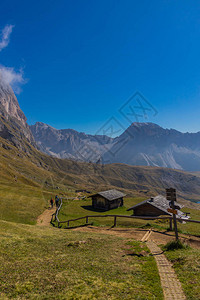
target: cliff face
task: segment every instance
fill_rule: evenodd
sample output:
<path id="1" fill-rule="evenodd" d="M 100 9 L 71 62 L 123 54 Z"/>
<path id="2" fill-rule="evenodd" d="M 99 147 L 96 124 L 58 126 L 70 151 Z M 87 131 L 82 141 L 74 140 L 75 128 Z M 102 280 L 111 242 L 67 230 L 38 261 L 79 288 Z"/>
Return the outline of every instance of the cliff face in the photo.
<path id="1" fill-rule="evenodd" d="M 0 137 L 1 137 L 7 140 L 11 143 L 18 147 L 22 147 L 22 141 L 26 139 L 31 144 L 36 147 L 36 144 L 33 137 L 29 127 L 26 122 L 26 118 L 20 107 L 16 97 L 12 89 L 9 85 L 5 83 L 0 74 Z"/>
<path id="2" fill-rule="evenodd" d="M 3 81 L 0 74 L 0 103 L 3 107 L 6 113 L 10 116 L 15 118 L 22 123 L 22 125 L 26 126 L 26 118 L 24 114 L 20 108 L 19 104 L 15 95 L 11 87 L 5 83 Z"/>

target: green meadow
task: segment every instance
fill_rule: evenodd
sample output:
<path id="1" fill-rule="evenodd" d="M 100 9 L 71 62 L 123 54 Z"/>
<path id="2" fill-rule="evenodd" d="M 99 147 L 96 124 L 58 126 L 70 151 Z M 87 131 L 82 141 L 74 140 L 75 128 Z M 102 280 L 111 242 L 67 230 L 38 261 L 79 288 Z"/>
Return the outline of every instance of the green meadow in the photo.
<path id="1" fill-rule="evenodd" d="M 100 234 L 72 232 L 50 227 L 45 228 L 41 227 L 0 221 L 0 233 L 1 237 L 0 258 L 0 293 L 1 299 L 116 299 L 163 299 L 162 290 L 160 284 L 160 280 L 154 258 L 150 255 L 146 245 L 132 240 Z"/>
<path id="2" fill-rule="evenodd" d="M 81 232 L 65 229 L 67 224 L 63 224 L 61 228 L 51 226 L 47 227 L 35 226 L 37 218 L 49 205 L 49 199 L 57 194 L 63 198 L 63 205 L 59 215 L 60 221 L 77 218 L 88 215 L 103 215 L 108 214 L 131 215 L 131 211 L 127 212 L 128 208 L 145 199 L 147 196 L 132 195 L 124 199 L 124 206 L 107 212 L 98 212 L 93 210 L 91 206 L 92 202 L 90 198 L 72 200 L 77 197 L 76 188 L 88 188 L 87 175 L 79 176 L 71 168 L 70 162 L 61 162 L 34 152 L 34 156 L 23 154 L 10 145 L 10 151 L 0 148 L 0 250 L 0 299 L 7 299 L 144 299 L 163 299 L 163 295 L 158 272 L 155 261 L 144 243 L 138 242 L 133 239 L 96 233 Z M 187 299 L 200 299 L 199 280 L 199 273 L 200 249 L 190 248 L 165 253 L 173 264 L 176 272 L 183 286 Z M 153 221 L 135 219 L 117 218 L 117 227 L 153 228 L 165 232 L 169 226 L 169 222 L 161 220 Z M 179 233 L 199 236 L 200 230 L 198 224 L 178 224 Z M 89 222 L 96 226 L 111 227 L 113 223 L 113 217 L 104 217 L 100 218 L 90 217 Z M 91 175 L 89 185 L 91 192 L 95 192 L 99 188 L 103 189 L 117 187 L 109 184 L 104 185 L 102 178 L 98 188 L 96 181 L 92 184 Z M 200 220 L 200 211 L 191 207 L 183 209 L 187 212 L 190 212 L 193 219 Z M 73 227 L 85 225 L 85 219 L 69 223 Z M 71 173 L 67 174 L 63 170 L 68 167 Z"/>
<path id="3" fill-rule="evenodd" d="M 86 198 L 81 200 L 63 199 L 63 203 L 62 208 L 59 215 L 59 220 L 62 221 L 70 220 L 78 218 L 89 215 L 91 216 L 100 215 L 104 216 L 108 214 L 111 215 L 131 215 L 133 211 L 127 211 L 127 209 L 145 199 L 143 198 L 135 197 L 124 198 L 124 206 L 108 211 L 97 211 L 93 210 L 92 206 L 92 202 L 91 198 Z M 169 230 L 169 220 L 154 220 L 156 221 L 148 220 L 133 219 L 121 218 L 117 218 L 117 227 L 142 227 L 148 224 L 150 227 L 162 230 Z M 183 224 L 178 222 L 178 229 L 180 233 L 194 235 L 199 235 L 200 231 L 200 224 L 189 223 Z M 90 217 L 89 222 L 96 226 L 112 226 L 114 221 L 114 217 L 104 217 L 100 218 Z M 184 207 L 183 211 L 190 213 L 190 218 L 196 220 L 200 220 L 200 210 L 193 209 Z M 86 220 L 84 219 L 70 222 L 70 227 L 74 227 L 84 225 Z M 67 227 L 67 223 L 63 223 L 59 225 L 63 228 Z M 58 225 L 56 221 L 55 223 L 56 227 Z"/>

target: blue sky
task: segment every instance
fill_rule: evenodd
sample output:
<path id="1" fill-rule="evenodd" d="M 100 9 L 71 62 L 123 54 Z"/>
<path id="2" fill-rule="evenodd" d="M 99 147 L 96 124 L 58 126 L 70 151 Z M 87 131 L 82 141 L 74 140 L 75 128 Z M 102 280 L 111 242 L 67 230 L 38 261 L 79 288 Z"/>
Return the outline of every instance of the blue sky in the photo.
<path id="1" fill-rule="evenodd" d="M 198 0 L 189 1 L 184 0 L 178 1 L 174 0 L 140 1 L 127 0 L 85 1 L 50 0 L 34 1 L 11 0 L 9 1 L 1 0 L 0 9 L 0 31 L 4 29 L 6 25 L 14 25 L 10 36 L 8 45 L 0 51 L 0 63 L 2 67 L 12 68 L 22 76 L 22 72 L 26 83 L 21 86 L 21 93 L 17 96 L 21 107 L 27 117 L 29 124 L 33 124 L 37 121 L 47 123 L 57 128 L 70 128 L 89 133 L 96 133 L 106 121 L 113 117 L 126 129 L 132 121 L 153 122 L 167 128 L 174 128 L 181 131 L 195 132 L 200 130 L 200 4 Z M 149 108 L 145 117 L 141 109 L 138 117 L 127 118 L 118 111 L 137 90 L 149 101 L 145 103 Z M 154 108 L 158 112 L 152 111 L 150 107 Z"/>

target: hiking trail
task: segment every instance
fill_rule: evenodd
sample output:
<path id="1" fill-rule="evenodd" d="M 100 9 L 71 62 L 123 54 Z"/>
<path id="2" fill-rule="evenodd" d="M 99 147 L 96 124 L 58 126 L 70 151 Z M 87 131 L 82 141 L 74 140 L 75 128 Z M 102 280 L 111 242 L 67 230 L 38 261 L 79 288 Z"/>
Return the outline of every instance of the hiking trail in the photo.
<path id="1" fill-rule="evenodd" d="M 147 245 L 156 261 L 161 282 L 162 290 L 163 288 L 164 299 L 167 300 L 184 300 L 187 298 L 186 297 L 183 292 L 180 281 L 179 281 L 171 263 L 167 260 L 166 256 L 163 254 L 162 250 L 158 247 L 154 241 L 150 240 L 151 241 L 147 241 Z"/>
<path id="2" fill-rule="evenodd" d="M 168 260 L 161 249 L 156 245 L 165 242 L 174 240 L 174 233 L 161 233 L 155 230 L 149 229 L 151 230 L 133 229 L 121 229 L 117 228 L 110 230 L 108 227 L 107 229 L 103 228 L 88 226 L 89 227 L 83 228 L 72 229 L 75 231 L 85 231 L 116 235 L 122 237 L 129 238 L 133 238 L 139 241 L 146 242 L 146 244 L 155 259 L 160 277 L 161 285 L 163 290 L 164 298 L 166 300 L 185 300 L 186 298 L 179 280 L 172 265 Z"/>
<path id="3" fill-rule="evenodd" d="M 52 214 L 55 213 L 56 209 L 57 208 L 49 209 L 51 208 L 47 209 L 37 218 L 37 225 L 40 226 L 50 226 L 50 222 L 52 217 Z"/>

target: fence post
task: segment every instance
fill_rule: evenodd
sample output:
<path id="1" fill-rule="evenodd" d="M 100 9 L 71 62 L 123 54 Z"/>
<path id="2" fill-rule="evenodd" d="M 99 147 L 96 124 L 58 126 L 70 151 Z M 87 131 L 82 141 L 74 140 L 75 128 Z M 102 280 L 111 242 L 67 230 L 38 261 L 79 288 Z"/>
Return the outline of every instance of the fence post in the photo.
<path id="1" fill-rule="evenodd" d="M 117 218 L 118 217 L 114 216 L 114 223 L 113 227 L 116 227 L 116 222 Z"/>
<path id="2" fill-rule="evenodd" d="M 179 238 L 178 237 L 178 232 L 177 223 L 176 216 L 177 215 L 173 214 L 173 219 L 175 232 L 176 240 L 177 242 Z"/>
<path id="3" fill-rule="evenodd" d="M 169 223 L 169 230 L 172 231 L 173 231 L 172 223 L 172 219 L 170 217 L 169 221 L 170 225 Z"/>
<path id="4" fill-rule="evenodd" d="M 174 227 L 175 234 L 176 240 L 177 242 L 179 238 L 178 237 L 178 232 L 176 216 L 177 213 L 175 211 L 175 205 L 174 201 L 176 201 L 176 189 L 171 188 L 167 188 L 169 189 L 166 189 L 166 199 L 170 201 L 170 203 L 169 204 L 173 211 L 172 212 Z"/>
<path id="5" fill-rule="evenodd" d="M 86 216 L 86 224 L 88 224 L 88 216 Z"/>
<path id="6" fill-rule="evenodd" d="M 69 228 L 69 222 L 68 220 L 67 225 Z"/>

